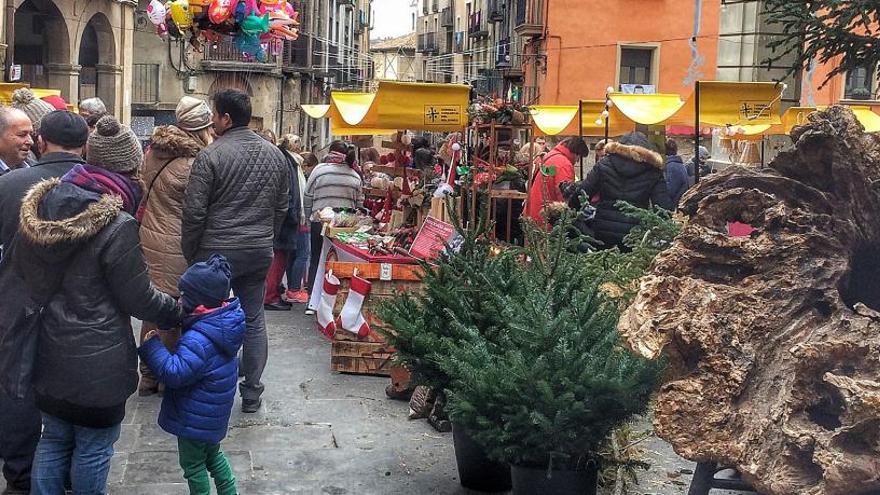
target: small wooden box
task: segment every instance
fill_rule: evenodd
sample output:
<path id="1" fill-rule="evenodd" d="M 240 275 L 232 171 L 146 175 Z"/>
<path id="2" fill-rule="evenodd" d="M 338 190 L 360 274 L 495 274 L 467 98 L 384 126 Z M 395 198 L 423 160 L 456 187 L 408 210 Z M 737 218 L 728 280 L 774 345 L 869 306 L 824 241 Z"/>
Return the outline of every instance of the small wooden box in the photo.
<path id="1" fill-rule="evenodd" d="M 332 370 L 343 373 L 362 374 L 386 376 L 390 376 L 393 363 L 393 352 L 389 350 L 386 344 L 371 342 L 359 342 L 334 340 L 331 353 L 331 366 Z"/>

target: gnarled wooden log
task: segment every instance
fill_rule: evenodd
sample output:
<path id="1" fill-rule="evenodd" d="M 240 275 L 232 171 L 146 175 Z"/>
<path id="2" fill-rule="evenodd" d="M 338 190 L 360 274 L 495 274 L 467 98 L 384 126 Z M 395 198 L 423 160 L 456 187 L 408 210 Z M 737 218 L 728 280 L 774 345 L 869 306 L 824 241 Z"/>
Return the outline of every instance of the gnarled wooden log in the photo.
<path id="1" fill-rule="evenodd" d="M 880 491 L 880 214 L 880 137 L 866 134 L 849 109 L 835 107 L 811 115 L 807 124 L 792 131 L 795 149 L 780 154 L 765 172 L 735 167 L 708 177 L 684 197 L 682 209 L 687 218 L 683 230 L 670 249 L 659 256 L 640 286 L 640 293 L 622 317 L 619 328 L 631 349 L 648 358 L 668 356 L 671 376 L 657 397 L 655 429 L 681 455 L 694 461 L 713 461 L 738 468 L 745 479 L 766 494 L 856 495 Z M 729 237 L 726 230 L 727 221 L 741 221 L 756 228 L 750 237 Z"/>

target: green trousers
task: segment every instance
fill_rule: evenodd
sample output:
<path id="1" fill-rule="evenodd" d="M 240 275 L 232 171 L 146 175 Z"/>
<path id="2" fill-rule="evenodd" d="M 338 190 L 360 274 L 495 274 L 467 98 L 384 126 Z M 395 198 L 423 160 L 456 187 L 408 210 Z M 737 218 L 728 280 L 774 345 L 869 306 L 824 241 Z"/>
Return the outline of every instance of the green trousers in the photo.
<path id="1" fill-rule="evenodd" d="M 178 438 L 179 460 L 189 487 L 191 495 L 211 495 L 209 475 L 214 479 L 218 495 L 237 495 L 235 478 L 231 468 L 219 444 L 212 444 L 180 438 Z"/>

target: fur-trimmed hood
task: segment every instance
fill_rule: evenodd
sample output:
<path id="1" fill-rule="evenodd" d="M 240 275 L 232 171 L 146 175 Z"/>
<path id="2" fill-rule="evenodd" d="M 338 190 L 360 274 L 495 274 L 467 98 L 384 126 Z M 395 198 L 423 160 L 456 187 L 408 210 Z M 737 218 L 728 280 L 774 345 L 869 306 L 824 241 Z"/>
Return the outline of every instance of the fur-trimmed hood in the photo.
<path id="1" fill-rule="evenodd" d="M 154 130 L 151 141 L 151 150 L 156 153 L 170 158 L 175 157 L 194 157 L 203 149 L 203 145 L 186 132 L 172 125 L 158 127 Z"/>
<path id="2" fill-rule="evenodd" d="M 658 153 L 641 146 L 634 144 L 623 144 L 619 142 L 611 142 L 606 145 L 605 149 L 606 153 L 620 156 L 635 162 L 648 164 L 655 167 L 660 170 L 664 170 L 665 162 L 662 156 Z"/>
<path id="3" fill-rule="evenodd" d="M 48 247 L 63 244 L 73 244 L 87 240 L 93 237 L 114 220 L 123 207 L 122 199 L 113 195 L 98 195 L 81 189 L 74 185 L 62 182 L 59 177 L 42 181 L 33 186 L 24 197 L 21 205 L 19 231 L 25 239 L 34 245 Z M 71 211 L 71 216 L 55 219 L 42 217 L 41 205 L 43 210 L 61 211 Z"/>

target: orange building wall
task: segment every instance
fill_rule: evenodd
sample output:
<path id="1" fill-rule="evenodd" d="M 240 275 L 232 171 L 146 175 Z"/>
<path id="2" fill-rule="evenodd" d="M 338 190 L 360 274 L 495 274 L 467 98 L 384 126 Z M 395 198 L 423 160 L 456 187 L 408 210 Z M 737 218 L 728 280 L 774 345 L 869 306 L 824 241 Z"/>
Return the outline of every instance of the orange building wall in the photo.
<path id="1" fill-rule="evenodd" d="M 846 80 L 845 75 L 838 75 L 829 80 L 825 86 L 820 89 L 827 76 L 836 64 L 836 62 L 832 62 L 828 64 L 818 65 L 814 72 L 812 84 L 814 99 L 817 106 L 830 105 L 839 102 L 843 97 Z M 807 105 L 806 92 L 802 90 L 802 104 Z M 802 81 L 802 86 L 808 84 L 805 74 Z"/>
<path id="2" fill-rule="evenodd" d="M 693 89 L 683 84 L 691 58 L 688 42 L 693 30 L 693 0 L 549 0 L 547 20 L 548 32 L 545 48 L 547 59 L 546 75 L 539 74 L 537 84 L 541 89 L 540 104 L 574 104 L 580 99 L 604 99 L 606 87 L 617 85 L 618 61 L 618 44 L 637 43 L 659 43 L 659 76 L 657 80 L 657 92 L 689 95 Z M 702 29 L 698 43 L 700 53 L 706 58 L 701 70 L 706 80 L 715 78 L 719 26 L 720 1 L 707 0 L 703 2 Z"/>

